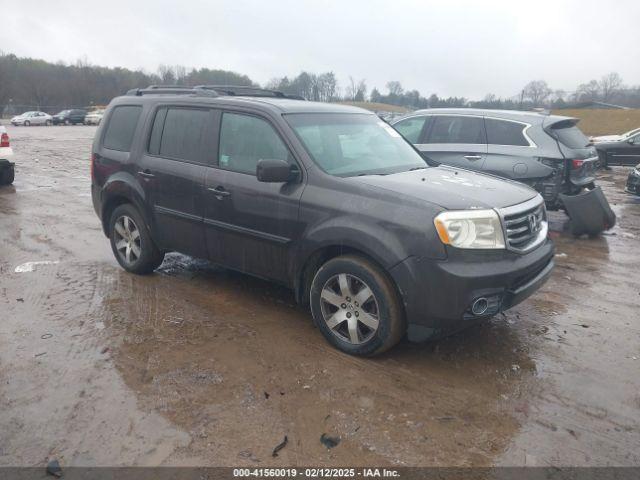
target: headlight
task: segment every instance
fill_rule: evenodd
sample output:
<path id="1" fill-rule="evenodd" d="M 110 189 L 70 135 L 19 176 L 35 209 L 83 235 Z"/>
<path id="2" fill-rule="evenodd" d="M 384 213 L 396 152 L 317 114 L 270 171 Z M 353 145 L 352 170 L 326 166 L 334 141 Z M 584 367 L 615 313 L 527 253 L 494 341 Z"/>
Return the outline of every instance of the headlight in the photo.
<path id="1" fill-rule="evenodd" d="M 493 210 L 470 210 L 466 211 L 449 211 L 440 213 L 434 220 L 435 227 L 442 242 L 453 247 L 471 249 L 500 249 L 505 248 L 504 236 L 500 220 L 497 213 Z"/>

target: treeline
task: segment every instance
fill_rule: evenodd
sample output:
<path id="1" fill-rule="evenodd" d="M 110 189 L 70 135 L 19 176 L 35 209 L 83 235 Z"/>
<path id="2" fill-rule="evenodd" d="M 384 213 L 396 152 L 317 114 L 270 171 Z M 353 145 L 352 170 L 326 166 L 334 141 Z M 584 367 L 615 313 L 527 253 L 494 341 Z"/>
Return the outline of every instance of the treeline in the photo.
<path id="1" fill-rule="evenodd" d="M 155 73 L 116 67 L 110 68 L 92 65 L 86 60 L 78 60 L 75 64 L 53 63 L 38 59 L 20 58 L 12 54 L 5 54 L 0 51 L 0 116 L 32 109 L 54 112 L 64 108 L 107 104 L 112 98 L 134 88 L 141 88 L 153 84 L 176 85 L 228 84 L 250 86 L 260 86 L 246 75 L 229 71 L 204 68 L 191 70 L 183 66 L 160 65 Z M 345 86 L 340 85 L 334 72 L 314 73 L 304 71 L 295 77 L 275 77 L 264 87 L 300 96 L 310 100 L 326 102 L 345 101 L 368 101 L 402 106 L 408 109 L 450 107 L 498 108 L 503 109 L 560 108 L 583 102 L 597 101 L 636 108 L 640 108 L 640 86 L 626 86 L 619 74 L 615 72 L 579 85 L 573 93 L 551 88 L 543 79 L 530 82 L 512 97 L 502 98 L 490 93 L 480 100 L 472 100 L 462 97 L 439 97 L 436 93 L 424 96 L 416 89 L 406 90 L 399 81 L 388 81 L 383 92 L 376 87 L 368 91 L 367 80 L 350 77 Z"/>
<path id="2" fill-rule="evenodd" d="M 26 109 L 35 109 L 52 112 L 71 107 L 85 107 L 93 105 L 105 105 L 114 97 L 122 94 L 130 89 L 145 87 L 152 84 L 181 84 L 185 85 L 216 84 L 255 85 L 248 76 L 224 70 L 198 69 L 189 70 L 182 66 L 172 67 L 161 65 L 156 73 L 151 73 L 123 68 L 110 68 L 92 65 L 85 60 L 78 60 L 75 64 L 53 63 L 42 60 L 18 57 L 0 52 L 0 113 L 20 113 Z"/>

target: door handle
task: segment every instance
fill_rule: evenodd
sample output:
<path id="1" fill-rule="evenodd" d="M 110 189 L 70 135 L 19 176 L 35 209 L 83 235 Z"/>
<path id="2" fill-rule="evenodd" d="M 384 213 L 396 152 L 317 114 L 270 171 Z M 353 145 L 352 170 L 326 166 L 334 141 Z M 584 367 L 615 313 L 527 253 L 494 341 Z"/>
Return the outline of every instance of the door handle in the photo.
<path id="1" fill-rule="evenodd" d="M 226 197 L 230 196 L 231 192 L 226 190 L 221 186 L 215 187 L 217 188 L 209 187 L 207 190 L 213 193 L 215 197 L 219 200 L 223 200 L 225 196 Z"/>
<path id="2" fill-rule="evenodd" d="M 479 155 L 465 155 L 464 158 L 468 160 L 474 161 L 479 160 L 483 157 Z"/>
<path id="3" fill-rule="evenodd" d="M 146 170 L 140 171 L 138 173 L 139 175 L 146 178 L 151 178 L 155 177 L 155 175 L 151 173 L 152 172 L 148 169 L 144 169 Z"/>

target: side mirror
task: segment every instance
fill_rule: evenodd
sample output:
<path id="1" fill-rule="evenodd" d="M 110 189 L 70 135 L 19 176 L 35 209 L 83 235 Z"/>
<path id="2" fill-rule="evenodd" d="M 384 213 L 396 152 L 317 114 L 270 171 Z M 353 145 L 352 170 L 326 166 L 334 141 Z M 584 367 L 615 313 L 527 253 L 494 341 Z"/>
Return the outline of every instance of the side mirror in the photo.
<path id="1" fill-rule="evenodd" d="M 256 174 L 258 181 L 272 183 L 285 183 L 292 180 L 298 176 L 298 168 L 281 159 L 262 159 L 257 162 Z"/>

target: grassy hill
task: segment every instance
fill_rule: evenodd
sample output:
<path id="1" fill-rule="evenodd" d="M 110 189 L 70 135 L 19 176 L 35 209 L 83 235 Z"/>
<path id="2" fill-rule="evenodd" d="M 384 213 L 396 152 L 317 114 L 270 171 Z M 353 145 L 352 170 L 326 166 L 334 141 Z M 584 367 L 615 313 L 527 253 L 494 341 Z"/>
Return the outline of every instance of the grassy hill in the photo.
<path id="1" fill-rule="evenodd" d="M 580 121 L 578 125 L 583 132 L 588 135 L 599 135 L 618 134 L 640 127 L 640 109 L 623 110 L 615 109 L 562 109 L 551 112 L 554 114 L 579 118 Z"/>
<path id="2" fill-rule="evenodd" d="M 349 105 L 362 108 L 376 112 L 380 111 L 384 112 L 401 113 L 407 113 L 409 110 L 405 107 L 382 103 L 372 102 L 339 102 L 346 105 Z"/>

